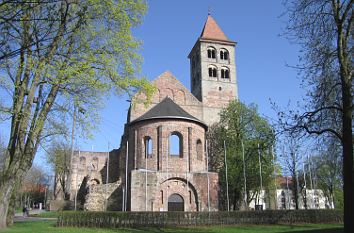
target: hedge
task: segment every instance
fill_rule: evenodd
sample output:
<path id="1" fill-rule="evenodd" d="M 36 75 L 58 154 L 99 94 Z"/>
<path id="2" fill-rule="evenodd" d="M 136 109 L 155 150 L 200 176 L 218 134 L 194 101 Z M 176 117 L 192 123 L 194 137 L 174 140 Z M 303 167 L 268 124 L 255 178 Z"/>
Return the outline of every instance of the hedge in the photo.
<path id="1" fill-rule="evenodd" d="M 64 211 L 59 214 L 57 224 L 59 226 L 89 227 L 104 228 L 119 228 L 146 227 L 157 226 L 161 227 L 170 226 L 189 226 L 212 225 L 252 224 L 289 224 L 312 223 L 343 223 L 343 212 L 340 210 L 266 210 L 264 211 L 237 211 L 227 212 L 223 211 L 215 212 L 107 212 L 71 211 Z"/>

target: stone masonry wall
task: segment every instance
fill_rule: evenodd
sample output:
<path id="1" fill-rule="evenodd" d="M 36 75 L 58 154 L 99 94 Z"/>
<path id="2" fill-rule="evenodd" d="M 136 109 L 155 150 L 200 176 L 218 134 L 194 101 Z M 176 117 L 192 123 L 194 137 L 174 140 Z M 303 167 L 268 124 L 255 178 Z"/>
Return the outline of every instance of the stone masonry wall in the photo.
<path id="1" fill-rule="evenodd" d="M 135 156 L 135 169 L 146 169 L 154 171 L 173 171 L 186 172 L 187 170 L 190 172 L 195 172 L 206 171 L 206 157 L 204 152 L 205 130 L 200 124 L 183 120 L 168 120 L 163 120 L 145 121 L 134 124 L 130 129 L 130 134 L 133 135 L 135 140 L 129 140 L 133 143 L 135 150 L 130 152 L 131 156 Z M 170 136 L 172 132 L 177 132 L 181 134 L 182 144 L 182 155 L 178 156 L 170 156 Z M 152 153 L 151 157 L 145 158 L 145 145 L 144 140 L 146 137 L 150 137 L 152 141 Z M 197 144 L 198 139 L 200 143 L 198 148 Z"/>
<path id="2" fill-rule="evenodd" d="M 85 211 L 86 210 L 93 211 L 105 211 L 108 207 L 109 209 L 109 204 L 113 204 L 109 202 L 109 198 L 113 193 L 113 192 L 119 188 L 120 184 L 120 182 L 116 182 L 114 183 L 95 185 L 93 185 L 89 186 L 89 189 L 84 206 Z"/>
<path id="3" fill-rule="evenodd" d="M 131 174 L 132 183 L 131 190 L 132 195 L 131 200 L 132 205 L 131 208 L 132 211 L 168 211 L 168 198 L 173 194 L 178 194 L 184 199 L 184 211 L 208 211 L 210 202 L 210 211 L 216 211 L 218 208 L 218 173 L 185 173 L 173 172 L 169 173 L 165 172 L 149 172 L 134 170 Z M 208 200 L 208 175 L 209 177 L 209 203 Z"/>

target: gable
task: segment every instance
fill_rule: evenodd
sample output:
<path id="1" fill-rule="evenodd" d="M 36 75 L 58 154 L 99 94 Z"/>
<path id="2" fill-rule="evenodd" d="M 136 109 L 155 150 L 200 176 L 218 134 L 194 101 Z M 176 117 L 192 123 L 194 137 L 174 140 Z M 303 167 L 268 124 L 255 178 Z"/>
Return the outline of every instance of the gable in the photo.
<path id="1" fill-rule="evenodd" d="M 139 117 L 148 111 L 157 104 L 167 97 L 171 99 L 188 113 L 198 119 L 202 119 L 202 104 L 182 83 L 174 77 L 172 73 L 168 71 L 166 71 L 156 78 L 152 83 L 157 89 L 153 96 L 150 104 L 146 107 L 143 103 L 146 97 L 143 93 L 137 93 L 133 98 L 134 102 L 130 110 L 130 116 L 128 122 L 132 121 Z"/>

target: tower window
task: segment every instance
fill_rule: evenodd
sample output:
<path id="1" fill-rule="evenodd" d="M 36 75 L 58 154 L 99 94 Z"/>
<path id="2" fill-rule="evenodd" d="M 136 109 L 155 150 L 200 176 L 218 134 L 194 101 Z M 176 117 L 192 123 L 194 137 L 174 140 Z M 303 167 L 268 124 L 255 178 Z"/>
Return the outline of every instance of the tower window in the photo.
<path id="1" fill-rule="evenodd" d="M 152 146 L 153 148 L 152 143 L 152 139 L 149 137 L 145 137 L 144 141 L 145 151 L 145 158 L 152 158 Z"/>
<path id="2" fill-rule="evenodd" d="M 215 54 L 216 56 L 216 52 L 215 48 L 211 47 L 210 46 L 207 50 L 208 59 L 209 58 L 215 59 L 216 58 Z"/>
<path id="3" fill-rule="evenodd" d="M 200 139 L 198 139 L 196 143 L 197 158 L 198 160 L 202 160 L 203 156 L 203 148 L 202 143 Z"/>
<path id="4" fill-rule="evenodd" d="M 229 79 L 230 77 L 230 73 L 228 68 L 224 67 L 221 69 L 221 78 L 225 79 Z"/>
<path id="5" fill-rule="evenodd" d="M 222 49 L 220 52 L 220 59 L 223 60 L 228 60 L 229 58 L 229 54 L 227 50 L 226 49 Z"/>
<path id="6" fill-rule="evenodd" d="M 208 68 L 208 71 L 209 77 L 217 77 L 217 71 L 216 67 L 212 66 Z"/>
<path id="7" fill-rule="evenodd" d="M 181 134 L 177 132 L 172 132 L 169 138 L 170 148 L 169 147 L 170 154 L 169 152 L 170 156 L 183 157 L 183 143 L 182 136 Z"/>

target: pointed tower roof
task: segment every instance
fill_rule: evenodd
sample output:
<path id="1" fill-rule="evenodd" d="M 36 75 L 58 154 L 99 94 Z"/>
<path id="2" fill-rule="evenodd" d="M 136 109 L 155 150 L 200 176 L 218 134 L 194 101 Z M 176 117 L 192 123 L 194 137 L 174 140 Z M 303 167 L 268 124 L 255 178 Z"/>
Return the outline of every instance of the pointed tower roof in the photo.
<path id="1" fill-rule="evenodd" d="M 222 41 L 230 41 L 218 25 L 216 21 L 214 19 L 209 13 L 208 16 L 204 26 L 202 32 L 200 36 L 201 39 L 208 39 Z"/>
<path id="2" fill-rule="evenodd" d="M 197 45 L 201 42 L 215 43 L 228 45 L 235 46 L 237 42 L 228 39 L 228 38 L 225 34 L 221 29 L 213 17 L 209 13 L 206 21 L 203 28 L 202 32 L 200 36 L 196 42 L 188 56 L 189 59 L 190 57 L 192 52 Z"/>
<path id="3" fill-rule="evenodd" d="M 183 109 L 179 106 L 172 100 L 168 97 L 164 99 L 158 104 L 152 108 L 144 114 L 130 123 L 131 124 L 138 122 L 156 119 L 179 119 L 191 121 L 201 124 L 204 127 L 206 127 L 205 123 L 194 117 L 188 113 Z"/>

